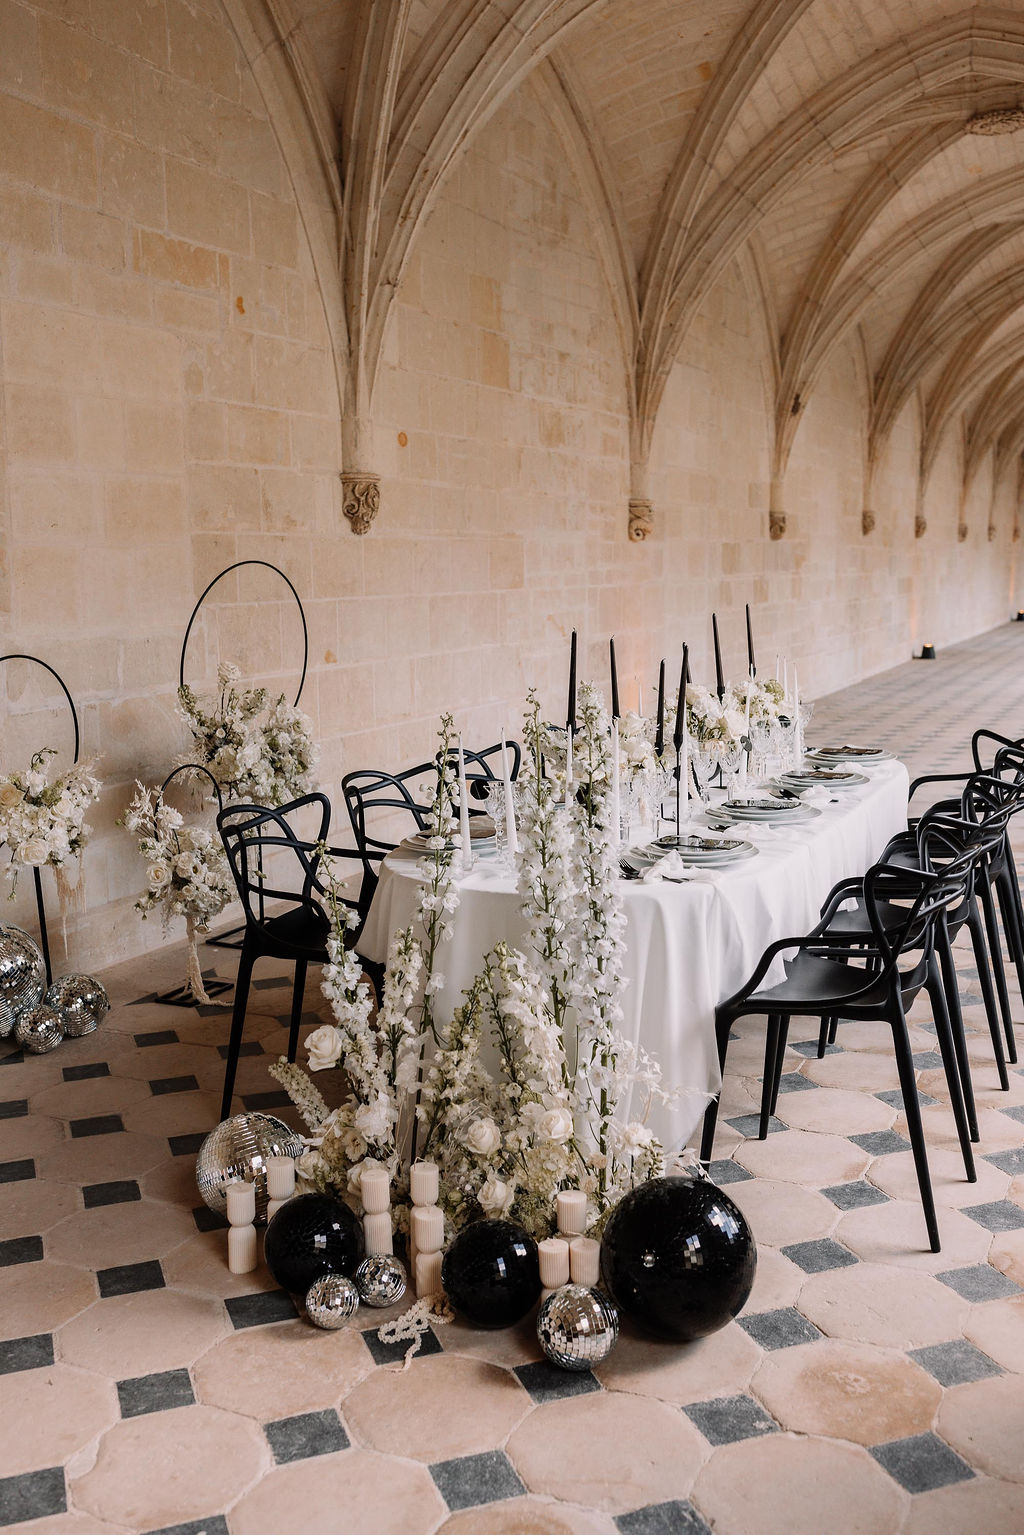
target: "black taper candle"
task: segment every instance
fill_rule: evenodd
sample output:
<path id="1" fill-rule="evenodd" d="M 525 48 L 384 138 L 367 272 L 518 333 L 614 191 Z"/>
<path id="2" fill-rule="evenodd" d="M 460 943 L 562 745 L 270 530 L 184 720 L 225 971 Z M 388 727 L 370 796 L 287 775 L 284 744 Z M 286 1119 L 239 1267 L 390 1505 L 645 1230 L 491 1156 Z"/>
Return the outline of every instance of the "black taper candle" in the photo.
<path id="1" fill-rule="evenodd" d="M 714 612 L 712 616 L 717 695 L 720 701 L 724 698 L 725 687 L 721 655 L 719 633 L 717 621 L 717 616 Z"/>
<path id="2" fill-rule="evenodd" d="M 664 749 L 665 703 L 665 659 L 660 661 L 659 674 L 657 712 L 657 722 L 655 744 L 655 752 L 660 757 Z"/>
<path id="3" fill-rule="evenodd" d="M 750 606 L 748 602 L 745 606 L 748 661 L 748 670 L 750 677 L 756 676 L 756 669 L 750 610 Z"/>
<path id="4" fill-rule="evenodd" d="M 609 643 L 611 690 L 611 711 L 613 719 L 619 719 L 620 711 L 618 685 L 614 637 L 611 637 Z"/>
<path id="5" fill-rule="evenodd" d="M 576 728 L 576 689 L 577 667 L 577 632 L 574 628 L 571 635 L 570 665 L 568 689 L 567 718 L 567 729 L 574 732 Z"/>
<path id="6" fill-rule="evenodd" d="M 688 647 L 684 647 L 685 681 L 688 686 L 692 683 L 692 679 L 688 655 Z"/>
<path id="7" fill-rule="evenodd" d="M 688 645 L 684 644 L 682 652 L 682 661 L 680 675 L 679 694 L 673 736 L 673 745 L 677 755 L 681 750 L 683 741 L 686 700 L 685 693 L 688 669 Z"/>

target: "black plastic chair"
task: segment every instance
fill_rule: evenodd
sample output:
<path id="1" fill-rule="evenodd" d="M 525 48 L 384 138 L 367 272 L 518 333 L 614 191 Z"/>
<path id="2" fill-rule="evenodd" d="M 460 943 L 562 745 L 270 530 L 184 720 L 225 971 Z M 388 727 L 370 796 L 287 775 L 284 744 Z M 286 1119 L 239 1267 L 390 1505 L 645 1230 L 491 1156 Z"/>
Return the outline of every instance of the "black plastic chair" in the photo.
<path id="1" fill-rule="evenodd" d="M 427 831 L 430 825 L 431 804 L 417 799 L 415 791 L 424 779 L 431 783 L 431 795 L 438 770 L 437 761 L 419 764 L 396 774 L 374 769 L 357 770 L 343 776 L 342 787 L 362 869 L 362 881 L 356 905 L 362 919 L 366 917 L 378 882 L 380 862 L 407 836 Z"/>
<path id="2" fill-rule="evenodd" d="M 501 742 L 478 750 L 464 748 L 463 753 L 469 799 L 479 801 L 486 800 L 489 784 L 502 779 Z M 518 778 L 522 756 L 522 750 L 519 741 L 509 740 L 506 744 L 510 778 L 513 782 Z M 449 747 L 448 764 L 458 770 L 458 747 Z M 471 804 L 469 810 L 471 815 L 484 813 L 480 807 Z"/>
<path id="3" fill-rule="evenodd" d="M 741 1016 L 763 1013 L 767 1021 L 766 1063 L 759 1137 L 766 1138 L 771 1106 L 776 1098 L 791 1016 L 831 1017 L 840 1015 L 856 1021 L 886 1021 L 890 1027 L 931 1251 L 941 1250 L 905 1012 L 922 989 L 928 989 L 968 1180 L 977 1180 L 943 990 L 934 955 L 934 926 L 941 912 L 962 898 L 967 877 L 962 873 L 918 873 L 875 864 L 863 878 L 863 899 L 871 930 L 871 944 L 855 956 L 847 948 L 830 946 L 826 935 L 830 921 L 849 894 L 846 881 L 827 904 L 821 922 L 807 935 L 780 939 L 767 948 L 747 984 L 716 1009 L 716 1030 L 720 1065 L 724 1074 L 731 1025 Z M 706 1110 L 700 1155 L 705 1165 L 711 1160 L 718 1110 L 717 1097 Z M 786 980 L 760 990 L 775 959 L 788 951 L 796 952 L 785 964 Z M 893 921 L 889 907 L 903 912 L 902 922 Z M 898 963 L 906 955 L 911 961 L 906 971 Z M 904 906 L 910 889 L 914 898 Z"/>
<path id="4" fill-rule="evenodd" d="M 332 805 L 323 793 L 312 793 L 275 810 L 250 804 L 231 804 L 218 815 L 217 823 L 246 919 L 240 952 L 220 1118 L 229 1116 L 244 1027 L 253 965 L 260 958 L 284 960 L 295 965 L 288 1051 L 289 1062 L 295 1060 L 308 964 L 326 964 L 331 920 L 315 895 L 331 898 L 317 871 L 327 837 Z M 319 811 L 317 833 L 312 839 L 300 838 L 290 821 L 310 806 Z M 271 884 L 266 866 L 271 858 L 294 873 L 292 886 Z M 273 914 L 268 913 L 268 902 L 276 905 Z M 330 851 L 345 855 L 344 849 Z"/>

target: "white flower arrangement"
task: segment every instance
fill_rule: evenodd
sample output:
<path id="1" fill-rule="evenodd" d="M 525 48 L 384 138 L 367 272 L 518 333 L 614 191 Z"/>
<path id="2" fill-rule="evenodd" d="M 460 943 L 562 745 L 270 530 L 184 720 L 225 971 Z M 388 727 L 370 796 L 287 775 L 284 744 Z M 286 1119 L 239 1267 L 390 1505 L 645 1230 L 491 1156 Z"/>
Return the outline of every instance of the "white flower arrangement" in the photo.
<path id="1" fill-rule="evenodd" d="M 55 749 L 47 747 L 34 754 L 28 770 L 12 772 L 0 780 L 0 838 L 12 854 L 8 872 L 13 900 L 20 869 L 49 866 L 55 869 L 62 908 L 70 894 L 64 865 L 79 857 L 92 831 L 85 818 L 89 808 L 99 797 L 101 786 L 88 765 L 77 764 L 50 779 L 47 773 L 48 760 L 57 754 Z"/>
<path id="2" fill-rule="evenodd" d="M 136 791 L 120 822 L 137 839 L 138 849 L 146 864 L 146 888 L 134 905 L 144 918 L 159 909 L 165 925 L 176 916 L 185 918 L 188 947 L 188 980 L 198 1001 L 208 1001 L 198 959 L 198 933 L 206 930 L 235 895 L 227 857 L 219 839 L 204 828 L 185 824 L 181 813 L 164 802 L 161 793 L 136 782 Z"/>
<path id="3" fill-rule="evenodd" d="M 213 699 L 201 699 L 185 684 L 178 691 L 180 709 L 193 735 L 193 748 L 180 759 L 180 766 L 196 762 L 207 769 L 216 781 L 225 800 L 249 802 L 273 808 L 306 794 L 312 787 L 318 755 L 309 718 L 287 702 L 283 694 L 271 703 L 266 689 L 239 689 L 240 673 L 235 665 L 223 664 L 218 669 L 219 694 Z"/>
<path id="4" fill-rule="evenodd" d="M 579 791 L 567 807 L 559 773 L 546 774 L 551 742 L 532 694 L 526 718 L 527 749 L 520 784 L 519 884 L 528 931 L 527 954 L 499 942 L 445 1029 L 438 1023 L 434 1000 L 445 984 L 437 965 L 459 897 L 451 876 L 455 825 L 451 768 L 439 770 L 424 860 L 417 921 L 392 937 L 378 1019 L 358 961 L 344 945 L 348 914 L 335 902 L 333 935 L 323 985 L 335 1018 L 306 1039 L 310 1071 L 342 1066 L 351 1089 L 343 1105 L 331 1111 L 301 1068 L 282 1061 L 270 1069 L 291 1094 L 312 1135 L 301 1172 L 318 1187 L 332 1187 L 360 1210 L 359 1178 L 365 1165 L 387 1166 L 395 1185 L 393 1208 L 401 1229 L 408 1221 L 408 1165 L 414 1153 L 439 1163 L 444 1213 L 453 1229 L 482 1216 L 508 1215 L 538 1237 L 552 1230 L 555 1194 L 564 1187 L 585 1189 L 594 1229 L 628 1188 L 662 1170 L 662 1148 L 643 1121 L 648 1106 L 661 1093 L 659 1068 L 620 1035 L 624 919 L 618 889 L 617 859 L 610 835 L 610 725 L 595 687 L 581 686 L 574 779 Z M 446 766 L 453 724 L 447 715 L 441 724 L 438 762 Z M 638 1091 L 643 1113 L 629 1119 L 625 1106 Z"/>

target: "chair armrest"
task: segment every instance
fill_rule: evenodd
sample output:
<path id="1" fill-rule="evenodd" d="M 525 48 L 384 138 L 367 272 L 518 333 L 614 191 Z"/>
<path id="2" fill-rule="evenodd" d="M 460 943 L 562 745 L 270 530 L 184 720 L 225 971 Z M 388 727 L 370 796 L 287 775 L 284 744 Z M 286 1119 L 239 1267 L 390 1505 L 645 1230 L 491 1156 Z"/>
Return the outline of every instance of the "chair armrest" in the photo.
<path id="1" fill-rule="evenodd" d="M 971 769 L 956 773 L 923 775 L 912 782 L 909 789 L 908 798 L 912 798 L 918 788 L 926 784 L 952 782 L 964 782 L 975 775 Z"/>
<path id="2" fill-rule="evenodd" d="M 995 742 L 1004 747 L 1020 747 L 1022 741 L 1008 738 L 984 727 L 974 732 L 972 739 L 972 753 L 977 769 L 984 771 L 978 747 L 981 740 L 986 739 Z"/>

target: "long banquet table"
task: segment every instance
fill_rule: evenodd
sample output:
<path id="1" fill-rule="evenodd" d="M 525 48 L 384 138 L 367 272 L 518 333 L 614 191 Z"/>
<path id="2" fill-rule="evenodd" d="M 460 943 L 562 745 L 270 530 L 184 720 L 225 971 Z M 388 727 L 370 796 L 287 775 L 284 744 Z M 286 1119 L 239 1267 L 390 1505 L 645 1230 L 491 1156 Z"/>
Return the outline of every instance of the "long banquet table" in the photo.
<path id="1" fill-rule="evenodd" d="M 908 773 L 901 762 L 891 761 L 866 769 L 867 785 L 841 794 L 812 822 L 777 830 L 759 842 L 757 858 L 684 883 L 623 881 L 621 888 L 626 919 L 624 1031 L 661 1063 L 665 1085 L 678 1091 L 673 1103 L 653 1109 L 647 1121 L 669 1151 L 684 1145 L 699 1122 L 707 1101 L 721 1086 L 714 1031 L 715 1006 L 742 986 L 770 941 L 810 930 L 826 895 L 840 879 L 864 873 L 890 838 L 907 825 Z M 447 1021 L 480 968 L 483 956 L 501 939 L 522 947 L 526 932 L 513 879 L 493 857 L 478 857 L 471 873 L 456 880 L 461 901 L 452 919 L 453 937 L 439 952 L 438 967 L 445 976 L 445 990 L 437 997 L 439 1019 Z M 414 920 L 418 875 L 416 859 L 400 855 L 388 856 L 357 948 L 364 957 L 382 964 L 392 932 Z"/>

